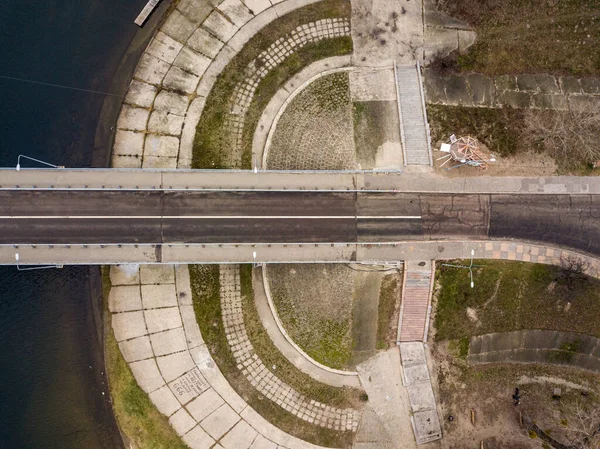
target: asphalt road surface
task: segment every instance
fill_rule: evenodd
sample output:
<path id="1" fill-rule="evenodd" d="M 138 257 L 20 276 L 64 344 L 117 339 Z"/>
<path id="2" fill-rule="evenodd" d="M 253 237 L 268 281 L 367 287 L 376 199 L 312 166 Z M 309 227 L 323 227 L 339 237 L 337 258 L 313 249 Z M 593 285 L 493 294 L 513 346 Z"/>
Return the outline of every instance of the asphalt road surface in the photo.
<path id="1" fill-rule="evenodd" d="M 600 255 L 600 195 L 547 195 L 375 193 L 291 192 L 107 191 L 0 191 L 0 243 L 9 244 L 152 243 L 248 243 L 384 242 L 409 240 L 511 238 L 564 245 Z"/>

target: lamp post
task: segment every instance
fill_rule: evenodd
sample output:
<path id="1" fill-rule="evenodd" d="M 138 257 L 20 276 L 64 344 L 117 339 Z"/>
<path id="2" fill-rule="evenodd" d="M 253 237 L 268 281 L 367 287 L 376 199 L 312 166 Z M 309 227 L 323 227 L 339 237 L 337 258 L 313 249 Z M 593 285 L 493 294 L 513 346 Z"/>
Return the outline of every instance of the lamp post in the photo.
<path id="1" fill-rule="evenodd" d="M 471 256 L 470 265 L 468 266 L 463 265 L 447 264 L 442 264 L 442 266 L 445 266 L 459 268 L 465 268 L 469 270 L 470 280 L 470 284 L 471 288 L 474 288 L 474 279 L 473 272 L 472 268 L 480 266 L 481 265 L 475 265 L 474 266 L 473 261 L 474 254 L 475 252 L 473 248 L 471 251 Z"/>
<path id="2" fill-rule="evenodd" d="M 21 162 L 21 158 L 24 158 L 41 164 L 49 166 L 53 168 L 64 168 L 64 166 L 59 166 L 42 161 L 25 155 L 20 154 L 18 157 L 16 168 L 17 171 L 20 171 L 21 167 L 20 160 Z"/>
<path id="3" fill-rule="evenodd" d="M 17 268 L 20 271 L 25 271 L 42 269 L 57 268 L 62 268 L 62 266 L 58 265 L 39 266 L 33 267 L 22 268 L 19 264 L 20 256 L 19 258 L 19 253 L 16 253 L 15 256 Z"/>

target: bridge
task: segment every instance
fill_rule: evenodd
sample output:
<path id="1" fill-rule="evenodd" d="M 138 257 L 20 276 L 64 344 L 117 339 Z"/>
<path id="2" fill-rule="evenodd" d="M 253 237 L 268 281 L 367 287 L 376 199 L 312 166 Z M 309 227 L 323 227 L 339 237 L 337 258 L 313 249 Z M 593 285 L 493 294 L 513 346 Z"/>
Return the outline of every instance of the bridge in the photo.
<path id="1" fill-rule="evenodd" d="M 0 170 L 0 264 L 15 264 L 18 252 L 20 264 L 60 264 L 278 262 L 393 262 L 401 260 L 416 243 L 429 243 L 433 258 L 443 257 L 436 248 L 458 241 L 516 240 L 569 248 L 592 255 L 600 255 L 600 179 L 592 177 L 506 178 L 481 177 L 469 178 L 448 178 L 396 172 L 315 172 L 77 169 Z"/>

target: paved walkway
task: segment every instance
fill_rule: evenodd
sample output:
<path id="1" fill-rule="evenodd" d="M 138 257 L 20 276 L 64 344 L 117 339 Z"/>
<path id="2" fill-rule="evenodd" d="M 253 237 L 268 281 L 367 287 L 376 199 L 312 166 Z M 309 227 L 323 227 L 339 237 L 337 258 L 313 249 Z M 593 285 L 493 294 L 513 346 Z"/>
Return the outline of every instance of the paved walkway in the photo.
<path id="1" fill-rule="evenodd" d="M 344 372 L 327 367 L 312 359 L 298 347 L 288 335 L 280 322 L 271 298 L 270 290 L 266 272 L 268 267 L 253 269 L 253 286 L 255 298 L 255 304 L 263 326 L 267 332 L 272 342 L 287 359 L 297 368 L 319 382 L 336 387 L 349 387 L 360 388 L 360 382 L 356 372 Z"/>
<path id="2" fill-rule="evenodd" d="M 220 265 L 221 307 L 225 331 L 229 345 L 239 368 L 253 386 L 265 397 L 299 418 L 315 425 L 339 431 L 357 430 L 360 415 L 357 410 L 335 408 L 309 398 L 288 385 L 277 377 L 276 368 L 267 367 L 255 352 L 245 329 L 239 277 L 239 265 Z"/>
<path id="3" fill-rule="evenodd" d="M 435 270 L 435 263 L 431 261 L 419 261 L 407 260 L 404 266 L 404 279 L 402 291 L 402 298 L 398 329 L 398 342 L 426 341 L 427 337 L 425 333 L 428 327 L 427 324 L 430 314 L 431 306 L 431 295 Z"/>

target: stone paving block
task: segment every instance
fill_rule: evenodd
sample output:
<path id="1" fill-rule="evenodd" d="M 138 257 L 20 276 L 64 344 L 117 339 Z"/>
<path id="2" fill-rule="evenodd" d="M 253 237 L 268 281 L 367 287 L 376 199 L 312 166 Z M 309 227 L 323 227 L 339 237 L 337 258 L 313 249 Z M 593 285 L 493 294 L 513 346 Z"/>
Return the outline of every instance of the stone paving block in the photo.
<path id="1" fill-rule="evenodd" d="M 146 326 L 142 310 L 141 311 L 118 313 L 112 315 L 112 325 L 117 342 L 142 336 L 147 334 Z"/>
<path id="2" fill-rule="evenodd" d="M 165 385 L 149 394 L 150 399 L 160 412 L 164 415 L 168 417 L 181 408 L 181 406 L 169 388 Z"/>
<path id="3" fill-rule="evenodd" d="M 212 59 L 212 58 L 216 57 L 221 48 L 223 47 L 224 43 L 209 33 L 209 32 L 202 28 L 198 28 L 189 39 L 188 44 L 194 50 Z"/>
<path id="4" fill-rule="evenodd" d="M 168 308 L 163 308 L 147 310 L 143 311 L 145 316 L 147 329 L 150 334 L 160 332 L 171 329 L 177 328 L 183 326 L 178 307 L 172 307 Z"/>
<path id="5" fill-rule="evenodd" d="M 184 442 L 192 449 L 208 449 L 214 444 L 214 440 L 198 425 L 185 435 L 183 437 Z"/>
<path id="6" fill-rule="evenodd" d="M 192 102 L 187 112 L 181 136 L 179 157 L 180 161 L 192 159 L 192 149 L 197 125 L 207 99 L 202 97 L 197 97 Z"/>
<path id="7" fill-rule="evenodd" d="M 574 94 L 580 94 L 582 91 L 581 85 L 578 78 L 571 76 L 563 76 L 558 78 L 560 87 L 563 93 L 567 95 Z"/>
<path id="8" fill-rule="evenodd" d="M 502 93 L 506 91 L 512 91 L 517 89 L 517 85 L 515 77 L 512 75 L 502 75 L 494 78 L 494 83 L 498 93 Z"/>
<path id="9" fill-rule="evenodd" d="M 472 31 L 468 30 L 458 30 L 458 48 L 459 52 L 463 53 L 471 46 L 472 46 L 476 39 L 476 33 Z"/>
<path id="10" fill-rule="evenodd" d="M 170 64 L 172 64 L 183 46 L 183 44 L 174 40 L 169 36 L 159 30 L 148 46 L 146 50 L 147 53 L 160 59 Z"/>
<path id="11" fill-rule="evenodd" d="M 536 75 L 528 74 L 517 74 L 516 79 L 517 86 L 519 91 L 536 92 L 539 90 Z"/>
<path id="12" fill-rule="evenodd" d="M 149 111 L 143 108 L 139 108 L 124 104 L 122 107 L 117 123 L 117 129 L 139 131 L 145 131 L 148 120 Z"/>
<path id="13" fill-rule="evenodd" d="M 110 265 L 110 280 L 112 286 L 125 285 L 132 285 L 139 284 L 139 264 L 122 264 L 118 265 Z"/>
<path id="14" fill-rule="evenodd" d="M 142 162 L 141 156 L 126 156 L 115 154 L 114 153 L 111 159 L 111 164 L 113 167 L 126 168 L 141 168 Z"/>
<path id="15" fill-rule="evenodd" d="M 495 92 L 493 80 L 486 76 L 479 74 L 471 74 L 467 77 L 473 104 L 478 105 L 482 105 L 490 107 L 494 105 L 495 101 Z"/>
<path id="16" fill-rule="evenodd" d="M 445 91 L 445 82 L 444 78 L 439 76 L 429 69 L 425 69 L 423 78 L 424 90 L 425 95 L 427 103 L 444 103 L 447 101 Z"/>
<path id="17" fill-rule="evenodd" d="M 122 312 L 138 310 L 142 309 L 142 305 L 139 285 L 132 285 L 130 286 L 114 286 L 110 289 L 108 301 L 109 309 L 112 312 Z"/>
<path id="18" fill-rule="evenodd" d="M 177 168 L 177 157 L 163 157 L 149 156 L 144 158 L 142 168 L 161 169 L 173 169 Z"/>
<path id="19" fill-rule="evenodd" d="M 515 332 L 498 333 L 492 334 L 492 340 L 490 343 L 492 347 L 496 351 L 510 350 L 522 347 L 523 343 L 523 338 L 524 336 L 522 332 L 519 331 Z"/>
<path id="20" fill-rule="evenodd" d="M 418 382 L 429 380 L 429 374 L 427 366 L 428 365 L 422 364 L 403 368 L 404 376 L 408 385 Z"/>
<path id="21" fill-rule="evenodd" d="M 180 311 L 183 322 L 184 330 L 186 335 L 186 339 L 188 346 L 190 349 L 200 345 L 204 343 L 202 336 L 197 323 L 193 306 L 180 306 Z"/>
<path id="22" fill-rule="evenodd" d="M 119 347 L 126 362 L 130 363 L 131 362 L 147 359 L 154 356 L 150 342 L 149 336 L 143 336 L 141 337 L 119 342 Z"/>
<path id="23" fill-rule="evenodd" d="M 238 28 L 232 23 L 227 20 L 222 14 L 215 10 L 211 13 L 203 23 L 202 26 L 221 41 L 226 42 L 234 35 Z"/>
<path id="24" fill-rule="evenodd" d="M 250 447 L 250 449 L 277 449 L 277 444 L 267 439 L 262 435 L 258 434 L 256 438 Z"/>
<path id="25" fill-rule="evenodd" d="M 115 139 L 113 147 L 113 154 L 116 155 L 132 156 L 141 157 L 143 151 L 144 139 L 145 137 L 143 133 L 123 130 L 117 130 L 115 134 Z"/>
<path id="26" fill-rule="evenodd" d="M 413 412 L 419 412 L 419 411 L 435 409 L 436 406 L 435 399 L 430 382 L 424 382 L 416 384 L 407 387 L 407 390 L 411 406 Z"/>
<path id="27" fill-rule="evenodd" d="M 218 440 L 224 435 L 240 420 L 240 416 L 227 404 L 223 404 L 222 406 L 212 413 L 200 423 L 203 429 L 212 437 L 217 440 Z"/>
<path id="28" fill-rule="evenodd" d="M 560 89 L 557 80 L 553 75 L 545 74 L 537 74 L 535 75 L 538 86 L 538 88 L 541 93 L 552 94 L 560 94 Z"/>
<path id="29" fill-rule="evenodd" d="M 144 264 L 140 266 L 140 274 L 141 284 L 170 284 L 175 282 L 175 274 L 173 265 L 160 265 L 162 264 L 152 265 Z"/>
<path id="30" fill-rule="evenodd" d="M 498 95 L 497 100 L 498 104 L 503 106 L 507 106 L 517 108 L 529 108 L 531 104 L 530 94 L 524 92 L 506 91 Z"/>
<path id="31" fill-rule="evenodd" d="M 210 64 L 211 63 L 211 59 L 204 55 L 196 52 L 189 47 L 184 47 L 175 60 L 174 65 L 186 71 L 194 74 L 198 76 L 202 76 Z"/>
<path id="32" fill-rule="evenodd" d="M 425 352 L 424 351 L 423 343 L 419 342 L 415 342 L 413 343 L 401 343 L 400 348 L 401 362 L 403 367 L 421 364 L 426 364 Z"/>
<path id="33" fill-rule="evenodd" d="M 262 436 L 280 445 L 284 445 L 287 447 L 294 447 L 299 448 L 303 443 L 308 445 L 309 443 L 294 438 L 290 435 L 283 432 L 269 422 L 253 409 L 250 407 L 246 407 L 240 415 L 249 425 L 256 429 L 260 429 Z"/>
<path id="34" fill-rule="evenodd" d="M 161 375 L 154 359 L 148 359 L 128 364 L 138 384 L 142 390 L 148 394 L 166 384 L 165 383 Z"/>
<path id="35" fill-rule="evenodd" d="M 167 383 L 172 381 L 195 368 L 195 365 L 188 351 L 183 351 L 181 352 L 172 354 L 165 356 L 157 357 L 156 361 L 164 379 Z"/>
<path id="36" fill-rule="evenodd" d="M 416 435 L 420 436 L 418 443 L 420 444 L 437 439 L 441 438 L 439 419 L 435 408 L 432 410 L 426 410 L 414 413 L 413 418 L 414 426 L 416 431 Z"/>
<path id="37" fill-rule="evenodd" d="M 148 108 L 152 106 L 157 93 L 157 88 L 150 84 L 135 80 L 132 80 L 126 95 L 124 102 L 129 104 L 136 105 L 140 107 Z"/>
<path id="38" fill-rule="evenodd" d="M 146 53 L 143 53 L 139 61 L 134 76 L 139 79 L 148 83 L 157 85 L 161 83 L 168 71 L 170 66 L 169 64 L 157 58 Z"/>
<path id="39" fill-rule="evenodd" d="M 165 284 L 161 285 L 141 285 L 142 297 L 142 302 L 145 309 L 176 306 L 177 302 L 175 288 L 175 284 Z"/>
<path id="40" fill-rule="evenodd" d="M 184 333 L 183 328 L 176 328 L 159 333 L 151 334 L 150 338 L 155 355 L 158 356 L 165 355 L 186 350 L 187 346 Z"/>
<path id="41" fill-rule="evenodd" d="M 190 286 L 190 279 L 188 267 L 187 265 L 181 265 L 179 264 L 174 266 L 175 280 L 178 302 L 179 305 L 192 305 L 192 298 Z"/>
<path id="42" fill-rule="evenodd" d="M 286 0 L 279 2 L 273 2 L 275 11 L 277 15 L 281 17 L 289 12 L 293 11 L 306 5 L 306 0 Z"/>
<path id="43" fill-rule="evenodd" d="M 471 337 L 469 347 L 469 354 L 477 354 L 481 352 L 481 338 L 478 336 L 473 336 L 475 337 Z"/>
<path id="44" fill-rule="evenodd" d="M 185 409 L 181 408 L 169 418 L 169 422 L 178 435 L 182 436 L 189 432 L 197 423 L 187 412 Z"/>
<path id="45" fill-rule="evenodd" d="M 254 15 L 257 15 L 271 6 L 271 3 L 267 0 L 243 0 L 246 5 Z"/>
<path id="46" fill-rule="evenodd" d="M 166 90 L 162 90 L 156 97 L 153 107 L 155 111 L 156 110 L 167 111 L 180 116 L 184 116 L 187 109 L 188 101 L 188 97 L 184 95 L 179 94 L 175 92 L 171 92 Z"/>
<path id="47" fill-rule="evenodd" d="M 177 5 L 177 9 L 184 15 L 192 22 L 196 24 L 200 24 L 211 12 L 213 9 L 212 5 L 208 2 L 204 0 L 181 0 Z"/>
<path id="48" fill-rule="evenodd" d="M 162 82 L 162 85 L 167 88 L 190 94 L 195 91 L 199 81 L 199 76 L 185 71 L 180 68 L 172 65 Z"/>
<path id="49" fill-rule="evenodd" d="M 223 0 L 217 8 L 226 16 L 239 28 L 240 28 L 253 18 L 253 15 L 250 11 L 246 6 L 241 0 Z"/>
<path id="50" fill-rule="evenodd" d="M 472 101 L 470 97 L 468 92 L 466 80 L 463 76 L 452 75 L 447 78 L 446 83 L 446 96 L 447 100 L 450 104 L 467 106 L 472 105 Z"/>
<path id="51" fill-rule="evenodd" d="M 248 425 L 245 421 L 241 420 L 221 439 L 220 444 L 226 449 L 248 449 L 252 444 L 257 435 L 257 431 Z"/>
<path id="52" fill-rule="evenodd" d="M 197 25 L 179 11 L 176 9 L 170 13 L 170 14 L 161 28 L 161 31 L 181 43 L 185 43 L 197 27 Z"/>
<path id="53" fill-rule="evenodd" d="M 186 407 L 189 413 L 199 422 L 201 421 L 222 405 L 224 404 L 223 399 L 216 393 L 214 389 L 210 388 L 190 402 Z"/>
<path id="54" fill-rule="evenodd" d="M 595 110 L 598 106 L 599 100 L 597 97 L 585 96 L 579 96 L 573 95 L 569 97 L 569 104 L 570 108 L 576 111 L 591 111 Z"/>
<path id="55" fill-rule="evenodd" d="M 567 97 L 563 95 L 536 93 L 531 96 L 531 100 L 532 102 L 531 106 L 535 108 L 545 109 L 562 110 L 567 110 L 568 106 Z"/>
<path id="56" fill-rule="evenodd" d="M 589 94 L 600 94 L 600 78 L 581 78 L 580 82 L 583 92 Z M 600 101 L 600 100 L 596 99 L 596 101 Z"/>
<path id="57" fill-rule="evenodd" d="M 184 374 L 169 384 L 169 387 L 182 405 L 187 404 L 209 388 L 211 386 L 197 368 L 194 369 Z"/>
<path id="58" fill-rule="evenodd" d="M 184 117 L 162 110 L 156 110 L 152 112 L 148 125 L 148 130 L 153 133 L 164 134 L 168 134 L 174 136 L 179 136 L 181 132 L 184 120 Z"/>

